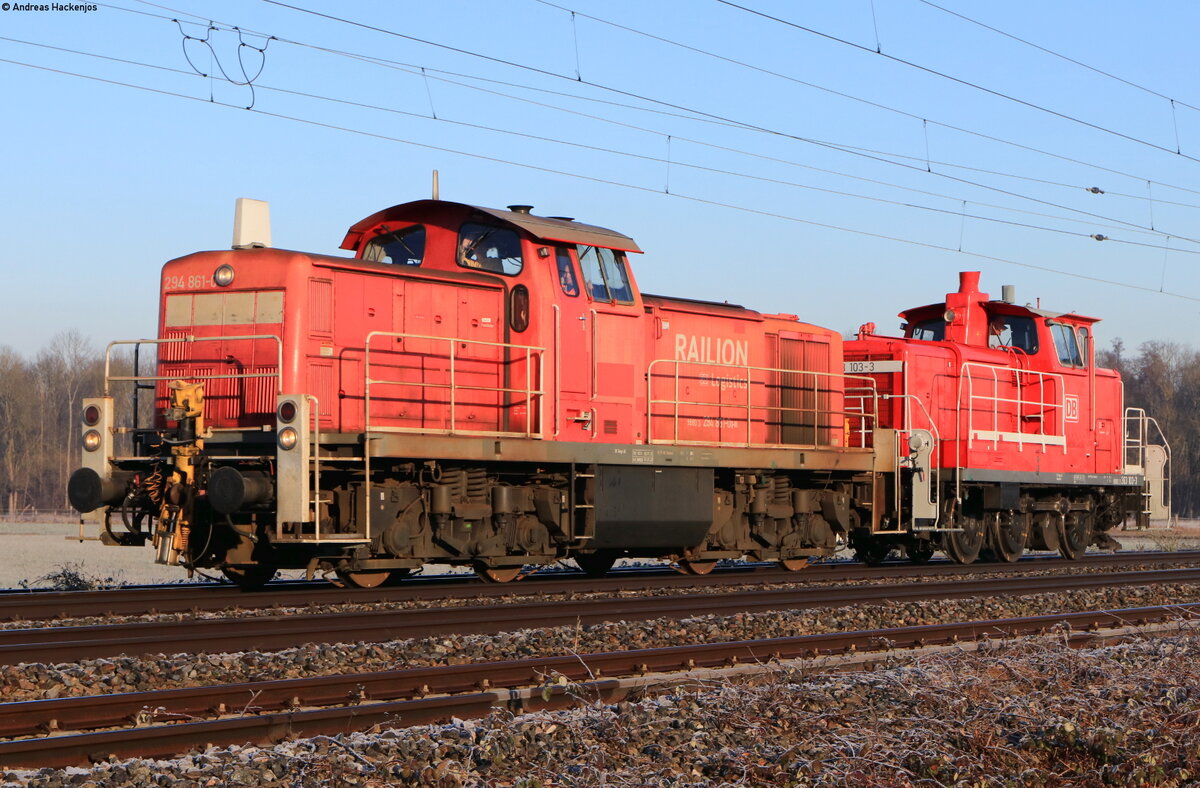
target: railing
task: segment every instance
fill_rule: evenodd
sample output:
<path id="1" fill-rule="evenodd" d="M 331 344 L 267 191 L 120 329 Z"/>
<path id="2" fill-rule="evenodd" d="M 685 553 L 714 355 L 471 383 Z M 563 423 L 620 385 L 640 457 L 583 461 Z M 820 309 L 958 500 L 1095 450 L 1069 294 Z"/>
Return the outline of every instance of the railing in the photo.
<path id="1" fill-rule="evenodd" d="M 407 433 L 536 438 L 542 435 L 544 391 L 544 348 L 488 341 L 392 332 L 375 331 L 367 334 L 364 351 L 364 429 L 366 433 Z M 445 404 L 448 425 L 440 429 L 424 423 L 410 427 L 393 425 L 385 426 L 372 422 L 372 387 L 395 386 L 417 389 L 420 395 L 417 401 L 430 402 L 424 394 L 429 389 L 447 391 Z M 445 359 L 447 382 L 438 382 L 425 379 L 427 369 L 419 369 L 420 380 L 398 380 L 373 377 L 371 341 L 378 338 L 390 338 L 402 341 L 419 340 L 446 344 L 448 349 L 444 354 L 427 353 L 403 350 L 375 350 L 376 361 L 382 353 L 388 361 L 404 357 L 412 359 Z M 492 364 L 497 374 L 505 373 L 510 366 L 521 361 L 520 355 L 515 359 L 508 354 L 513 350 L 523 354 L 525 381 L 524 388 L 495 385 L 470 385 L 459 382 L 459 376 L 480 374 L 458 370 L 459 362 L 475 364 Z M 492 407 L 497 415 L 496 429 L 461 427 L 458 422 L 458 410 L 463 392 L 495 394 L 498 402 Z M 520 404 L 522 398 L 525 406 L 524 430 L 509 430 L 499 429 L 512 406 Z M 457 354 L 455 349 L 460 345 L 498 348 L 497 358 L 483 359 Z M 534 363 L 536 359 L 537 388 L 534 385 Z M 516 402 L 510 401 L 511 394 L 518 397 Z"/>
<path id="2" fill-rule="evenodd" d="M 1150 517 L 1158 506 L 1158 515 L 1169 517 L 1172 510 L 1171 459 L 1171 448 L 1159 424 L 1141 408 L 1129 407 L 1124 412 L 1124 470 L 1129 473 L 1135 469 L 1146 477 L 1142 495 L 1143 505 L 1138 519 L 1140 525 L 1148 525 Z"/>
<path id="3" fill-rule="evenodd" d="M 1025 444 L 1062 447 L 1066 452 L 1064 389 L 1063 375 L 969 362 L 964 362 L 960 370 L 957 422 L 962 430 L 962 409 L 967 409 L 966 437 L 968 448 L 976 440 L 1016 443 L 1022 451 Z M 1036 431 L 1026 431 L 1021 428 L 1026 423 L 1037 426 Z M 1036 389 L 1038 397 L 1027 397 L 1026 391 Z M 1011 429 L 1003 429 L 1005 420 L 1011 422 Z M 1014 396 L 1005 396 L 1002 388 L 1012 392 Z M 985 390 L 977 394 L 976 386 Z"/>
<path id="4" fill-rule="evenodd" d="M 277 344 L 275 372 L 190 375 L 193 380 L 242 379 L 276 377 L 276 393 L 282 393 L 282 368 L 283 346 L 282 339 L 276 335 L 257 335 L 200 337 L 190 335 L 181 337 L 151 340 L 147 339 L 115 341 L 108 344 L 105 355 L 104 396 L 110 396 L 110 382 L 158 382 L 176 380 L 180 376 L 146 376 L 142 375 L 124 376 L 110 376 L 111 352 L 114 347 L 124 345 L 133 345 L 137 347 L 144 344 L 162 345 L 164 344 L 226 341 L 272 340 Z M 164 363 L 161 358 L 158 363 Z"/>
<path id="5" fill-rule="evenodd" d="M 1147 447 L 1151 445 L 1162 445 L 1170 457 L 1170 448 L 1164 434 L 1156 420 L 1148 416 L 1144 408 L 1126 407 L 1124 417 L 1124 464 L 1145 467 Z"/>
<path id="6" fill-rule="evenodd" d="M 734 446 L 742 448 L 787 448 L 841 445 L 819 440 L 821 435 L 842 432 L 850 448 L 868 448 L 869 427 L 852 430 L 851 422 L 876 424 L 878 420 L 877 395 L 874 380 L 869 377 L 826 372 L 656 358 L 648 367 L 649 392 L 647 420 L 647 442 L 708 446 Z M 713 421 L 712 425 L 700 425 L 699 429 L 717 429 L 719 434 L 744 421 L 744 432 L 737 439 L 691 440 L 680 437 L 681 420 L 688 418 Z M 780 401 L 786 392 L 811 400 L 810 405 L 790 406 L 768 402 L 772 389 L 778 391 Z M 717 400 L 685 398 L 681 393 L 682 387 L 703 385 L 711 393 L 715 387 Z M 812 432 L 812 441 L 784 441 L 784 433 L 788 429 Z M 744 391 L 744 402 L 724 402 L 721 393 L 727 390 Z M 656 421 L 668 420 L 669 436 L 656 435 Z M 785 376 L 797 376 L 791 380 L 809 381 L 811 385 L 784 385 Z M 670 388 L 671 398 L 655 397 L 655 391 L 665 387 Z M 764 440 L 756 440 L 753 431 L 757 424 L 763 429 Z M 771 429 L 778 430 L 779 441 L 765 440 Z M 841 407 L 830 407 L 830 399 L 841 398 Z M 845 386 L 844 381 L 858 381 L 858 386 Z"/>

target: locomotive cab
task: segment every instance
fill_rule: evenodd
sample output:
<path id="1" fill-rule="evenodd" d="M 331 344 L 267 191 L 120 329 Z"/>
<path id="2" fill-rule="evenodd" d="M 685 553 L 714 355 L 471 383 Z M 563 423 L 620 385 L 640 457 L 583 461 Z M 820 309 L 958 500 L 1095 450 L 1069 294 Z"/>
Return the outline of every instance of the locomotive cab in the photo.
<path id="1" fill-rule="evenodd" d="M 1093 336 L 1096 318 L 1019 305 L 1007 287 L 1004 299 L 994 300 L 978 289 L 979 272 L 964 272 L 957 291 L 947 294 L 945 301 L 902 311 L 904 336 L 900 338 L 881 337 L 865 327 L 846 347 L 846 368 L 871 372 L 890 403 L 882 409 L 881 422 L 909 438 L 918 434 L 922 451 L 900 450 L 908 470 L 898 476 L 894 492 L 897 509 L 907 513 L 892 536 L 881 539 L 917 552 L 942 544 L 951 556 L 968 562 L 980 555 L 1014 561 L 1025 549 L 1055 549 L 1075 558 L 1089 545 L 1116 546 L 1107 532 L 1131 514 L 1143 519 L 1152 513 L 1165 517 L 1169 447 L 1144 412 L 1125 409 L 1120 375 L 1096 365 Z M 1146 462 L 1147 456 L 1164 458 L 1162 463 Z M 878 546 L 881 537 L 867 539 Z"/>

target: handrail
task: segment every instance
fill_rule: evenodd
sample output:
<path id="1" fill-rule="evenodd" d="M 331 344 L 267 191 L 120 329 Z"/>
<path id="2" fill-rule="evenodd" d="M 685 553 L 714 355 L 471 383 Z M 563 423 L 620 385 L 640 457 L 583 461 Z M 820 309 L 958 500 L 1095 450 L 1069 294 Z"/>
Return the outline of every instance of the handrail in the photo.
<path id="1" fill-rule="evenodd" d="M 967 439 L 968 445 L 975 440 L 975 432 L 987 433 L 991 436 L 980 439 L 995 441 L 1005 440 L 1019 444 L 1060 445 L 1065 446 L 1065 386 L 1062 374 L 1004 367 L 976 362 L 964 362 L 960 368 L 958 407 L 961 426 L 961 411 L 965 401 L 968 410 Z M 1040 432 L 1024 432 L 1020 429 L 1022 419 L 1026 418 L 1027 407 L 1039 409 Z M 1001 404 L 1015 405 L 1013 415 L 1015 431 L 1001 431 Z M 990 403 L 991 430 L 976 426 L 975 415 L 990 413 L 975 407 L 975 401 Z M 1015 397 L 1000 397 L 1000 373 L 1014 376 L 1012 384 L 1016 393 Z M 1046 412 L 1057 412 L 1058 431 L 1052 433 L 1046 430 Z M 1046 399 L 1046 380 L 1058 381 L 1057 401 Z M 1025 387 L 1036 384 L 1042 394 L 1036 399 L 1027 399 L 1023 396 Z M 992 393 L 975 394 L 976 381 L 991 384 Z M 990 379 L 970 375 L 971 370 L 981 370 L 989 375 Z M 1034 382 L 1028 383 L 1021 378 L 1035 378 Z M 967 390 L 963 398 L 963 387 Z"/>
<path id="2" fill-rule="evenodd" d="M 544 373 L 545 349 L 541 347 L 452 337 L 413 334 L 402 332 L 373 331 L 368 334 L 364 342 L 364 429 L 366 433 L 413 433 L 446 435 L 467 434 L 476 436 L 541 438 L 544 419 Z M 449 350 L 445 357 L 448 363 L 449 383 L 376 379 L 371 376 L 371 340 L 378 337 L 426 340 L 448 343 Z M 444 389 L 449 391 L 449 428 L 436 430 L 426 426 L 412 427 L 371 425 L 371 385 L 381 385 Z M 456 347 L 458 343 L 524 351 L 526 382 L 525 388 L 461 385 L 457 383 Z M 526 410 L 525 431 L 483 430 L 456 427 L 458 399 L 455 394 L 462 391 L 485 391 L 500 394 L 523 394 Z M 416 355 L 405 350 L 375 350 L 376 354 L 383 352 L 393 357 L 397 355 Z M 534 355 L 537 359 L 538 388 L 533 388 L 532 374 Z M 502 358 L 495 363 L 506 365 L 520 359 Z M 536 427 L 533 421 L 536 403 Z"/>
<path id="3" fill-rule="evenodd" d="M 671 443 L 681 445 L 697 445 L 736 446 L 744 448 L 793 448 L 799 446 L 816 448 L 819 443 L 777 443 L 753 442 L 752 433 L 754 410 L 779 414 L 782 434 L 782 416 L 786 413 L 812 414 L 814 437 L 823 429 L 832 430 L 837 428 L 821 423 L 821 417 L 840 416 L 844 418 L 853 417 L 878 423 L 878 397 L 875 380 L 868 376 L 832 372 L 764 367 L 741 364 L 690 361 L 677 359 L 654 359 L 647 367 L 648 392 L 647 407 L 647 443 Z M 862 385 L 851 388 L 823 388 L 797 389 L 827 396 L 841 394 L 843 399 L 872 403 L 872 410 L 852 410 L 844 406 L 837 410 L 815 404 L 810 407 L 791 407 L 754 402 L 751 393 L 755 385 L 764 390 L 772 384 L 765 381 L 755 384 L 753 372 L 805 375 L 816 378 L 860 381 Z M 745 441 L 707 441 L 681 440 L 679 436 L 680 406 L 741 409 L 745 411 Z M 696 372 L 681 376 L 680 365 L 742 373 L 743 379 L 721 378 L 745 386 L 746 398 L 744 405 L 683 399 L 680 392 L 681 380 L 691 377 L 698 379 L 713 377 Z M 659 379 L 673 383 L 672 399 L 654 399 L 655 368 L 674 364 L 673 372 L 660 373 Z M 671 419 L 671 438 L 655 438 L 655 419 Z M 655 405 L 670 406 L 670 413 L 655 413 Z M 864 439 L 863 445 L 846 448 L 866 448 Z M 869 430 L 859 435 L 870 435 Z"/>
<path id="4" fill-rule="evenodd" d="M 103 396 L 110 396 L 110 382 L 170 381 L 178 379 L 179 376 L 110 376 L 112 348 L 120 345 L 167 344 L 186 342 L 264 340 L 269 339 L 277 343 L 276 371 L 259 373 L 190 375 L 197 380 L 244 379 L 276 377 L 276 394 L 282 393 L 283 341 L 278 335 L 251 335 L 198 337 L 192 334 L 182 337 L 155 339 L 123 340 L 111 342 L 106 346 Z M 165 362 L 159 357 L 155 365 L 161 365 Z"/>

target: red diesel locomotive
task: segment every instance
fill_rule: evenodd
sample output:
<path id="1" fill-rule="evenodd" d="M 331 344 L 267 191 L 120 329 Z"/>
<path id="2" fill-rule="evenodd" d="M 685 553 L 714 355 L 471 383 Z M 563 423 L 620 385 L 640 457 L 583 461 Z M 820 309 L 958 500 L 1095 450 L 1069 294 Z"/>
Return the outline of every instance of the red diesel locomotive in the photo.
<path id="1" fill-rule="evenodd" d="M 642 294 L 627 263 L 637 244 L 620 233 L 563 218 L 534 216 L 526 205 L 498 211 L 432 199 L 391 207 L 353 225 L 342 244 L 352 258 L 278 250 L 235 239 L 235 249 L 187 255 L 164 265 L 158 339 L 125 344 L 156 346 L 156 373 L 106 377 L 104 397 L 85 399 L 81 429 L 85 461 L 69 482 L 71 504 L 101 521 L 106 544 L 154 545 L 158 563 L 219 568 L 242 586 L 260 585 L 284 567 L 335 574 L 348 584 L 369 587 L 428 563 L 469 564 L 490 581 L 512 580 L 526 567 L 572 558 L 588 573 L 605 572 L 620 555 L 667 558 L 689 572 L 705 573 L 720 559 L 748 556 L 796 569 L 848 542 L 873 563 L 897 548 L 919 561 L 941 548 L 962 563 L 986 554 L 1012 561 L 1028 546 L 1076 557 L 1131 512 L 1141 515 L 1164 506 L 1166 451 L 1145 414 L 1124 414 L 1119 377 L 1094 365 L 1090 319 L 987 300 L 972 273 L 944 303 L 907 311 L 905 337 L 885 339 L 866 326 L 853 341 L 789 315 L 767 315 L 733 305 Z M 154 391 L 157 417 L 151 426 L 118 426 L 110 384 Z M 132 448 L 119 454 L 117 436 L 128 436 Z"/>

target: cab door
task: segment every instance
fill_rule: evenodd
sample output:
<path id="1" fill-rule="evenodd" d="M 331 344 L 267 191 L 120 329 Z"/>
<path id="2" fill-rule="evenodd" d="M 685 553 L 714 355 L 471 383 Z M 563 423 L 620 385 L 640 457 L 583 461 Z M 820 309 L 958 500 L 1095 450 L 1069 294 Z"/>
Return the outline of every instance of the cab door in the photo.
<path id="1" fill-rule="evenodd" d="M 553 416 L 555 420 L 553 435 L 559 439 L 571 441 L 589 440 L 594 436 L 593 425 L 595 415 L 590 401 L 593 396 L 591 374 L 592 333 L 593 329 L 588 300 L 573 251 L 566 246 L 553 246 L 554 299 L 552 303 L 555 368 L 554 372 L 555 386 Z"/>

